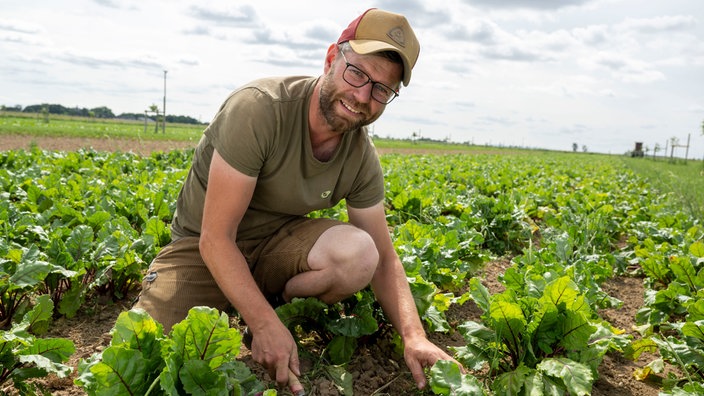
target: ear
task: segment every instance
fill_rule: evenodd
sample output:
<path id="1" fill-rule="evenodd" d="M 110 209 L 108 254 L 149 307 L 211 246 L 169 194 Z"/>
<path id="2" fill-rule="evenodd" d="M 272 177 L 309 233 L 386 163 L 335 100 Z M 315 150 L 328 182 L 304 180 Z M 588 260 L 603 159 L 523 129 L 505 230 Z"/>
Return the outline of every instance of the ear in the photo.
<path id="1" fill-rule="evenodd" d="M 332 43 L 329 47 L 326 54 L 324 68 L 324 74 L 327 74 L 333 62 L 336 58 L 339 51 L 338 47 L 336 43 Z"/>

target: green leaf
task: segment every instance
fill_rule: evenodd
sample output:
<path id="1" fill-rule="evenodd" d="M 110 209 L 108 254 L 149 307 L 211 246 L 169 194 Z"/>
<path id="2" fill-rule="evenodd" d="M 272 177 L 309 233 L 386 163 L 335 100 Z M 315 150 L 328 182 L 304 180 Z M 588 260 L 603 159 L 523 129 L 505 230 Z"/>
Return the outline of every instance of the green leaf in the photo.
<path id="1" fill-rule="evenodd" d="M 586 366 L 567 358 L 552 358 L 544 360 L 538 364 L 537 369 L 546 375 L 561 379 L 570 394 L 579 396 L 586 395 L 590 395 L 593 385 L 594 379 L 591 370 Z"/>
<path id="2" fill-rule="evenodd" d="M 491 326 L 499 337 L 507 342 L 510 348 L 515 352 L 519 349 L 519 345 L 521 344 L 522 334 L 526 326 L 526 320 L 520 307 L 516 304 L 508 301 L 496 300 L 491 303 L 490 310 L 490 318 Z"/>
<path id="3" fill-rule="evenodd" d="M 689 321 L 684 324 L 682 328 L 682 333 L 686 336 L 695 338 L 701 342 L 704 342 L 704 320 L 698 320 L 700 321 L 691 322 Z"/>
<path id="4" fill-rule="evenodd" d="M 531 336 L 533 344 L 541 351 L 546 354 L 552 354 L 557 343 L 561 340 L 562 332 L 559 325 L 560 316 L 557 307 L 551 303 L 544 303 L 539 305 L 539 308 L 533 313 L 533 317 L 526 330 L 526 334 Z"/>
<path id="5" fill-rule="evenodd" d="M 141 309 L 133 309 L 123 312 L 119 315 L 111 332 L 112 336 L 111 345 L 137 350 L 141 352 L 145 359 L 151 363 L 148 367 L 153 368 L 160 363 L 161 355 L 161 342 L 163 338 L 163 328 L 161 324 L 157 322 L 145 311 Z"/>
<path id="6" fill-rule="evenodd" d="M 587 348 L 591 335 L 596 331 L 596 327 L 592 326 L 586 318 L 581 313 L 572 311 L 566 311 L 559 324 L 561 329 L 562 337 L 560 344 L 569 350 L 576 350 L 578 351 Z"/>
<path id="7" fill-rule="evenodd" d="M 35 305 L 32 310 L 25 314 L 21 323 L 30 333 L 37 335 L 44 334 L 48 329 L 53 313 L 53 302 L 48 294 L 45 294 L 38 297 L 35 302 Z"/>
<path id="8" fill-rule="evenodd" d="M 22 351 L 22 355 L 26 356 L 30 355 L 41 356 L 54 363 L 59 363 L 66 362 L 75 351 L 74 343 L 70 340 L 61 338 L 36 338 L 32 344 L 32 345 Z"/>
<path id="9" fill-rule="evenodd" d="M 433 366 L 430 371 L 429 385 L 434 393 L 440 395 L 465 396 L 477 396 L 486 395 L 476 377 L 468 374 L 462 374 L 458 365 L 452 361 L 442 360 L 438 360 Z"/>
<path id="10" fill-rule="evenodd" d="M 151 373 L 147 372 L 145 360 L 140 351 L 111 346 L 105 349 L 102 354 L 102 360 L 88 368 L 93 375 L 93 379 L 92 383 L 95 387 L 95 395 L 108 396 L 137 395 L 144 395 L 150 383 L 146 380 Z"/>
<path id="11" fill-rule="evenodd" d="M 298 324 L 308 323 L 312 322 L 317 323 L 322 323 L 326 310 L 328 309 L 328 305 L 316 298 L 309 297 L 305 299 L 299 298 L 295 298 L 289 303 L 276 308 L 277 315 L 284 325 L 290 329 Z"/>
<path id="12" fill-rule="evenodd" d="M 670 257 L 669 264 L 672 271 L 678 280 L 687 285 L 691 291 L 696 292 L 701 286 L 697 280 L 697 274 L 695 269 L 688 257 L 681 257 Z"/>
<path id="13" fill-rule="evenodd" d="M 532 370 L 530 374 L 526 378 L 524 386 L 524 394 L 532 396 L 564 396 L 565 394 L 564 386 L 560 383 L 555 382 L 551 377 L 545 376 L 540 372 L 536 370 Z"/>
<path id="14" fill-rule="evenodd" d="M 229 317 L 224 313 L 220 313 L 215 309 L 207 307 L 193 307 L 185 319 L 173 326 L 170 334 L 171 340 L 164 346 L 163 354 L 166 367 L 160 378 L 162 388 L 168 393 L 177 392 L 181 385 L 180 373 L 184 363 L 193 360 L 202 360 L 207 363 L 208 370 L 217 370 L 224 364 L 234 360 L 239 352 L 241 343 L 241 336 L 237 329 L 229 328 Z"/>
<path id="15" fill-rule="evenodd" d="M 66 247 L 68 251 L 76 261 L 87 259 L 86 255 L 90 252 L 93 244 L 94 236 L 92 228 L 86 225 L 77 225 L 71 232 L 66 242 Z"/>
<path id="16" fill-rule="evenodd" d="M 328 345 L 328 353 L 333 364 L 341 364 L 348 363 L 356 350 L 358 342 L 356 337 L 342 336 L 335 336 Z"/>
<path id="17" fill-rule="evenodd" d="M 52 268 L 52 265 L 44 261 L 39 260 L 39 251 L 37 246 L 33 245 L 23 253 L 21 261 L 18 264 L 15 272 L 10 276 L 9 281 L 11 289 L 21 289 L 34 286 L 43 281 Z"/>
<path id="18" fill-rule="evenodd" d="M 325 365 L 325 371 L 330 377 L 333 381 L 338 390 L 342 395 L 347 396 L 354 396 L 353 385 L 353 377 L 343 366 L 337 365 Z"/>
<path id="19" fill-rule="evenodd" d="M 700 241 L 699 241 L 692 243 L 689 248 L 689 253 L 698 258 L 704 258 L 704 242 Z"/>
<path id="20" fill-rule="evenodd" d="M 496 335 L 491 329 L 472 321 L 468 321 L 459 326 L 459 330 L 466 342 L 466 345 L 459 347 L 450 347 L 455 353 L 455 357 L 467 368 L 474 370 L 480 370 L 490 358 L 493 350 L 492 343 L 496 340 Z"/>
<path id="21" fill-rule="evenodd" d="M 559 307 L 560 304 L 565 304 L 566 307 L 571 308 L 574 304 L 578 302 L 579 290 L 578 286 L 568 277 L 564 276 L 549 283 L 545 288 L 543 295 L 540 299 L 542 301 L 548 301 L 554 305 Z"/>
<path id="22" fill-rule="evenodd" d="M 201 360 L 193 359 L 185 362 L 179 372 L 179 377 L 183 384 L 184 389 L 189 395 L 206 396 L 228 396 L 229 393 L 227 388 L 225 375 L 222 372 L 210 369 L 207 362 Z"/>
<path id="23" fill-rule="evenodd" d="M 32 354 L 28 355 L 19 355 L 19 361 L 25 365 L 31 366 L 32 370 L 25 371 L 22 380 L 29 378 L 28 375 L 35 377 L 45 377 L 50 373 L 54 374 L 60 378 L 65 378 L 70 374 L 72 370 L 69 366 L 53 361 L 45 356 L 41 355 Z"/>
<path id="24" fill-rule="evenodd" d="M 157 217 L 151 217 L 147 222 L 144 232 L 146 235 L 150 235 L 154 237 L 157 242 L 158 246 L 164 246 L 170 242 L 171 238 L 170 230 L 166 223 Z"/>
<path id="25" fill-rule="evenodd" d="M 84 302 L 85 290 L 80 283 L 76 282 L 72 284 L 71 288 L 64 293 L 59 303 L 59 313 L 60 313 L 68 318 L 74 317 Z"/>
<path id="26" fill-rule="evenodd" d="M 490 301 L 491 295 L 488 290 L 481 282 L 477 277 L 473 277 L 469 282 L 470 295 L 472 299 L 483 312 L 489 311 L 490 305 Z"/>
<path id="27" fill-rule="evenodd" d="M 509 396 L 521 394 L 521 391 L 525 386 L 530 374 L 534 371 L 521 364 L 515 370 L 501 374 L 494 379 L 491 386 L 497 396 Z"/>

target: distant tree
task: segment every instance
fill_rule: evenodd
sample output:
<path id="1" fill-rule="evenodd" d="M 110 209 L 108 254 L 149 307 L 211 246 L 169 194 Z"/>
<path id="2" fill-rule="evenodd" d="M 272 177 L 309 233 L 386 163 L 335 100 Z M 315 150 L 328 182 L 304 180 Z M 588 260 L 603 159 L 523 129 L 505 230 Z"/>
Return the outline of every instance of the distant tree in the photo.
<path id="1" fill-rule="evenodd" d="M 582 151 L 586 153 L 588 150 L 587 146 L 586 145 L 582 145 Z"/>
<path id="2" fill-rule="evenodd" d="M 9 106 L 2 105 L 1 107 L 0 105 L 0 111 L 7 111 L 20 112 L 22 111 L 22 107 L 21 105 Z"/>
<path id="3" fill-rule="evenodd" d="M 578 148 L 578 144 L 576 142 L 572 144 L 572 146 L 573 152 L 577 152 Z"/>
<path id="4" fill-rule="evenodd" d="M 100 118 L 115 118 L 115 116 L 111 109 L 108 108 L 104 106 L 100 106 L 102 107 L 97 107 L 90 110 L 90 111 L 94 113 L 95 117 Z"/>

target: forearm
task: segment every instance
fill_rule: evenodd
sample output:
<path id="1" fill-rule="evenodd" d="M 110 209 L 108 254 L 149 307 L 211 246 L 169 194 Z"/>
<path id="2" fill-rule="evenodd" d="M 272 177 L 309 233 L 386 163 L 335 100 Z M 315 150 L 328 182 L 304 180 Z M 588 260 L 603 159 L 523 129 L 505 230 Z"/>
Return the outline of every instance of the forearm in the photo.
<path id="1" fill-rule="evenodd" d="M 409 287 L 405 272 L 402 265 L 397 256 L 394 256 L 382 261 L 372 281 L 372 288 L 388 319 L 401 336 L 406 343 L 418 337 L 426 337 L 414 300 Z"/>
<path id="2" fill-rule="evenodd" d="M 223 293 L 247 324 L 254 329 L 266 327 L 268 322 L 278 319 L 273 309 L 265 299 L 255 282 L 251 274 L 245 258 L 232 240 L 226 237 L 216 238 L 205 234 L 201 236 L 200 247 L 201 254 L 214 279 Z"/>

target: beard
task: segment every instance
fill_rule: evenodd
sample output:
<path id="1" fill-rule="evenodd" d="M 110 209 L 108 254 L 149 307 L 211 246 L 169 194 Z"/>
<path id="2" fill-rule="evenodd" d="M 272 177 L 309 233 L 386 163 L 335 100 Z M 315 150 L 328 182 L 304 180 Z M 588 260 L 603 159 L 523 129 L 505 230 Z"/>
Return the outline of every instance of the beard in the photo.
<path id="1" fill-rule="evenodd" d="M 329 73 L 325 76 L 320 89 L 319 102 L 320 113 L 330 128 L 334 131 L 340 133 L 352 132 L 372 123 L 378 116 L 370 118 L 365 117 L 357 118 L 351 120 L 341 116 L 336 113 L 336 107 L 341 98 L 338 97 L 333 79 L 334 69 L 331 69 Z M 346 103 L 361 112 L 362 115 L 370 113 L 370 108 L 368 104 L 364 104 L 351 100 L 344 99 Z"/>

